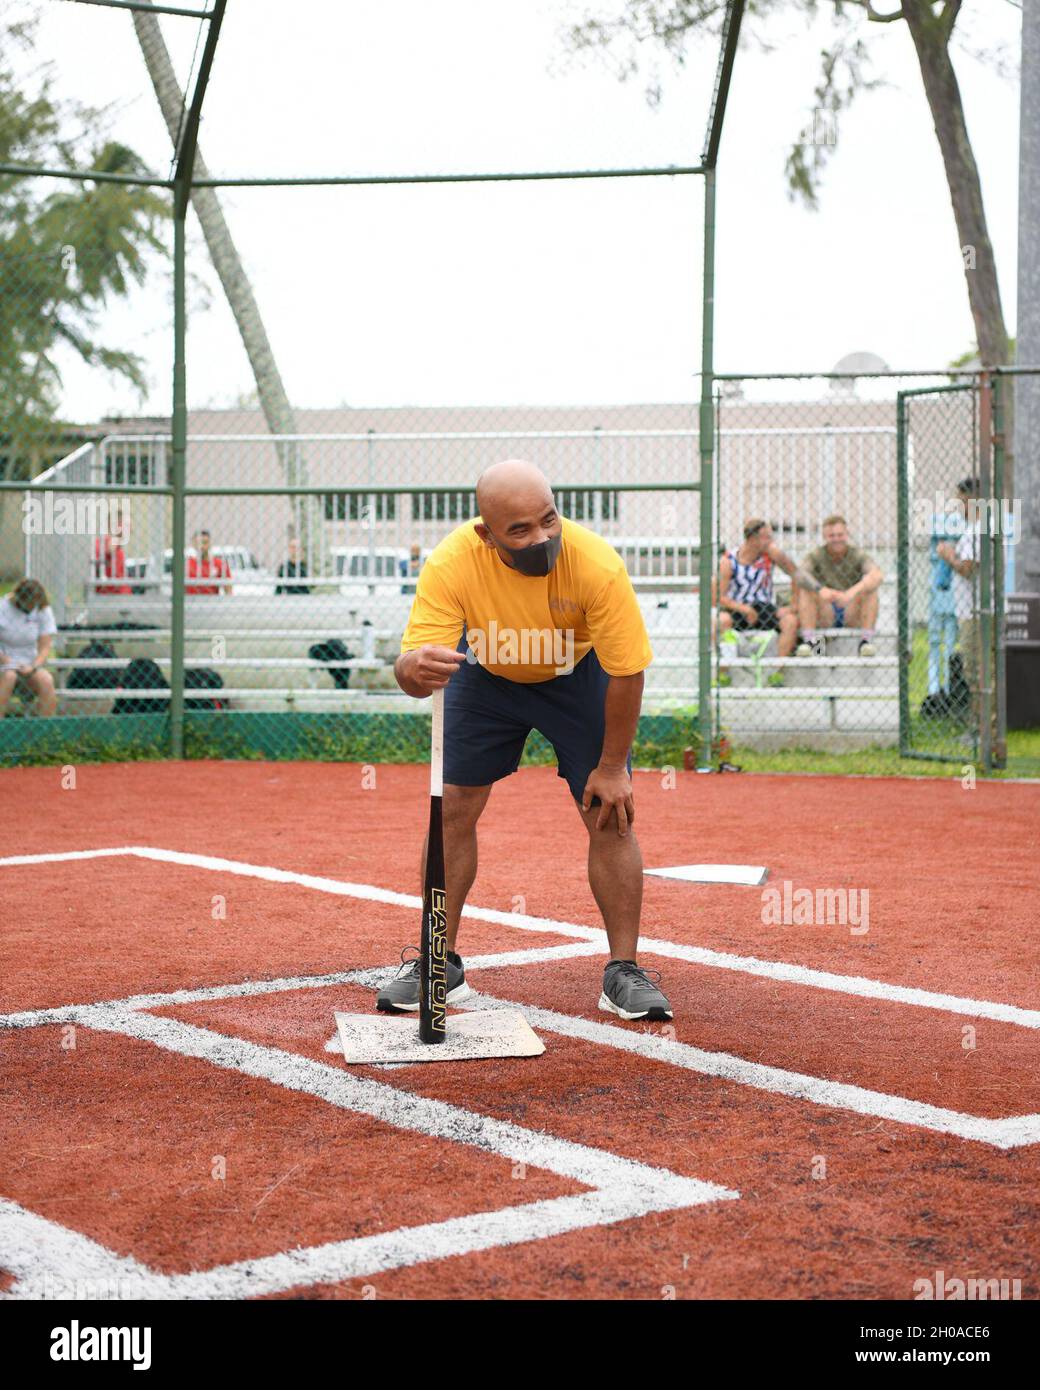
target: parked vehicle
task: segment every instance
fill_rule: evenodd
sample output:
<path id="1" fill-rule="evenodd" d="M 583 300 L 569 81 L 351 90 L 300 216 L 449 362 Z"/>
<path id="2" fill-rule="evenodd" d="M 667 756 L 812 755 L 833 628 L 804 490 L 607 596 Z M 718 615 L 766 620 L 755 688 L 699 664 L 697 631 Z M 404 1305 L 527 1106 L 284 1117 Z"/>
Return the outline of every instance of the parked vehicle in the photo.
<path id="1" fill-rule="evenodd" d="M 329 552 L 333 574 L 341 579 L 339 593 L 351 597 L 358 597 L 377 592 L 414 592 L 415 576 L 412 572 L 410 549 L 402 547 L 331 547 Z M 425 561 L 430 551 L 428 547 L 421 552 L 421 561 Z"/>
<path id="2" fill-rule="evenodd" d="M 236 545 L 216 545 L 211 548 L 212 556 L 224 559 L 230 570 L 233 594 L 273 594 L 278 579 L 271 571 L 260 565 L 254 554 L 248 547 Z M 172 549 L 168 548 L 164 551 L 163 566 L 163 593 L 170 593 L 170 577 L 172 573 Z M 185 547 L 185 559 L 197 554 L 193 547 Z"/>

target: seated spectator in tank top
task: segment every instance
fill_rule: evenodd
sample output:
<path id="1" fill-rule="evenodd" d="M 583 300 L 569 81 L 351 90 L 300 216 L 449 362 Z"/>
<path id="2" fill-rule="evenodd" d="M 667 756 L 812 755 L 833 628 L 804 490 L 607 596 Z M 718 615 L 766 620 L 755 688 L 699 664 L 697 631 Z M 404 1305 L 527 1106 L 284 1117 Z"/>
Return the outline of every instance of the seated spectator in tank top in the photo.
<path id="1" fill-rule="evenodd" d="M 785 658 L 794 651 L 798 628 L 797 614 L 793 606 L 777 606 L 773 577 L 775 567 L 779 567 L 799 585 L 807 579 L 776 542 L 769 522 L 760 518 L 750 518 L 744 523 L 742 544 L 725 552 L 721 558 L 716 588 L 719 635 L 731 630 L 738 632 L 764 632 L 775 631 L 779 634 L 778 655 Z"/>

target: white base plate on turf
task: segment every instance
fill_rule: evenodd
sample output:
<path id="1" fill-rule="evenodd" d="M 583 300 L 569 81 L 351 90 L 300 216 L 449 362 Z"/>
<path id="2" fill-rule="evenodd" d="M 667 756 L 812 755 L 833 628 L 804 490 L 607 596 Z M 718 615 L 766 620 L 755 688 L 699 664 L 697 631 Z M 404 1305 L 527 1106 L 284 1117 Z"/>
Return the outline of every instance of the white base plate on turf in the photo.
<path id="1" fill-rule="evenodd" d="M 729 883 L 744 886 L 760 886 L 768 876 L 768 868 L 764 866 L 725 864 L 692 864 L 643 870 L 646 874 L 700 883 Z"/>
<path id="2" fill-rule="evenodd" d="M 420 1062 L 450 1062 L 497 1057 L 520 1057 L 541 1055 L 546 1049 L 519 1010 L 497 1008 L 449 1015 L 445 1042 L 438 1044 L 426 1044 L 419 1039 L 417 1015 L 403 1017 L 378 1014 L 358 1014 L 334 1013 L 339 1035 L 327 1044 L 326 1050 L 341 1052 L 347 1064 L 408 1064 Z"/>

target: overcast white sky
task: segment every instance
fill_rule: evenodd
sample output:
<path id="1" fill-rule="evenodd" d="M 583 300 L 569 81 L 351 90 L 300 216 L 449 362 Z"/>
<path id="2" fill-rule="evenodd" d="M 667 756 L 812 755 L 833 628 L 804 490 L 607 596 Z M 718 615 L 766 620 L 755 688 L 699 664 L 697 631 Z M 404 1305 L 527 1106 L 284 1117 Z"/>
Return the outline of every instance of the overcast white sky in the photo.
<path id="1" fill-rule="evenodd" d="M 226 192 L 225 212 L 250 274 L 289 393 L 299 406 L 684 400 L 696 396 L 700 353 L 701 179 L 679 178 L 539 184 Z M 678 75 L 665 63 L 665 101 L 651 111 L 639 80 L 619 84 L 605 61 L 565 62 L 560 30 L 575 8 L 566 0 L 230 0 L 206 107 L 200 144 L 213 173 L 275 174 L 489 170 L 697 163 L 717 50 L 707 44 Z M 810 115 L 826 21 L 810 29 L 793 11 L 770 28 L 773 52 L 746 45 L 738 56 L 718 176 L 716 368 L 734 371 L 827 369 L 853 349 L 877 352 L 893 367 L 939 367 L 972 344 L 973 336 L 949 195 L 906 26 L 865 26 L 885 89 L 863 95 L 839 127 L 840 142 L 815 215 L 787 201 L 782 177 L 786 148 Z M 39 52 L 54 59 L 59 91 L 95 103 L 113 103 L 114 129 L 165 173 L 170 149 L 127 14 L 45 0 Z M 1018 87 L 957 49 L 955 59 L 983 187 L 1007 319 L 1014 332 Z M 68 368 L 68 412 L 79 417 L 169 409 L 170 276 L 159 266 L 148 288 L 107 316 L 105 337 L 145 354 L 153 389 L 143 406 L 126 387 Z M 193 265 L 212 286 L 209 306 L 196 286 L 189 338 L 189 404 L 230 404 L 254 384 L 193 222 Z M 1007 0 L 965 0 L 964 29 L 978 45 L 1018 54 L 1020 12 Z M 168 18 L 163 27 L 183 73 L 190 63 L 198 25 Z"/>

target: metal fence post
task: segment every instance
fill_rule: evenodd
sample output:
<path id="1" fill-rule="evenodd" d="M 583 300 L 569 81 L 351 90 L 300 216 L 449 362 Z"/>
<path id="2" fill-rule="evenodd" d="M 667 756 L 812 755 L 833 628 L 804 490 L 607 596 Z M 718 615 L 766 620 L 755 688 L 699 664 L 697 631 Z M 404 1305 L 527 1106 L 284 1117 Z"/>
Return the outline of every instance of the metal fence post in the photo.
<path id="1" fill-rule="evenodd" d="M 714 567 L 713 530 L 713 452 L 714 448 L 713 369 L 715 169 L 710 167 L 704 174 L 705 188 L 702 305 L 702 351 L 699 423 L 700 479 L 698 582 L 699 587 L 698 664 L 698 719 L 700 739 L 698 771 L 711 770 L 714 740 L 711 701 L 711 587 Z"/>
<path id="2" fill-rule="evenodd" d="M 983 370 L 979 375 L 980 408 L 979 435 L 979 496 L 977 510 L 980 522 L 983 508 L 986 514 L 986 525 L 980 525 L 978 540 L 978 630 L 979 642 L 978 707 L 980 752 L 984 771 L 989 774 L 993 767 L 993 584 L 994 548 L 991 535 L 990 504 L 994 496 L 991 460 L 993 426 L 992 415 L 992 380 L 988 371 Z"/>
<path id="3" fill-rule="evenodd" d="M 215 0 L 205 14 L 208 24 L 193 95 L 183 117 L 175 155 L 175 174 L 172 182 L 174 235 L 174 362 L 172 432 L 173 547 L 171 583 L 171 663 L 170 736 L 172 757 L 184 757 L 184 546 L 187 418 L 186 401 L 186 275 L 185 271 L 186 217 L 191 194 L 201 110 L 212 67 L 227 0 Z"/>
<path id="4" fill-rule="evenodd" d="M 902 757 L 909 757 L 911 742 L 909 692 L 909 666 L 911 655 L 909 612 L 909 529 L 907 398 L 904 392 L 897 392 L 896 440 L 897 448 L 897 524 L 896 541 L 897 563 L 897 658 L 899 717 L 899 750 Z"/>
<path id="5" fill-rule="evenodd" d="M 996 505 L 998 522 L 993 542 L 993 601 L 995 737 L 993 751 L 994 766 L 1001 769 L 1007 766 L 1007 725 L 1005 575 L 1006 557 L 1004 531 L 1007 512 L 1005 494 L 1005 416 L 1003 395 L 1006 380 L 996 373 L 993 378 L 993 498 Z"/>
<path id="6" fill-rule="evenodd" d="M 174 351 L 171 484 L 172 490 L 171 647 L 170 689 L 170 733 L 171 757 L 179 759 L 184 757 L 184 735 L 185 559 L 184 554 L 187 414 L 186 409 L 186 287 L 185 264 L 186 198 L 175 198 L 174 237 Z"/>

